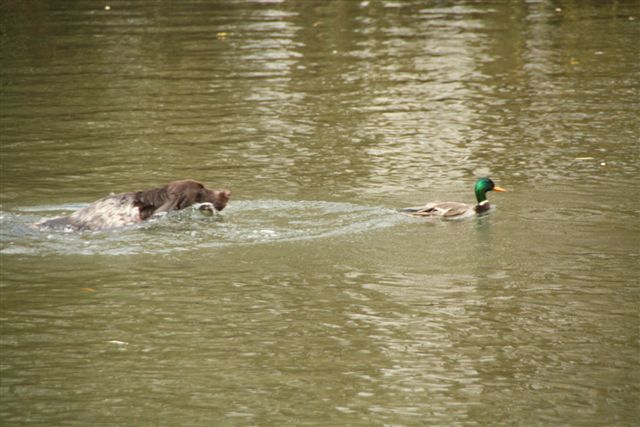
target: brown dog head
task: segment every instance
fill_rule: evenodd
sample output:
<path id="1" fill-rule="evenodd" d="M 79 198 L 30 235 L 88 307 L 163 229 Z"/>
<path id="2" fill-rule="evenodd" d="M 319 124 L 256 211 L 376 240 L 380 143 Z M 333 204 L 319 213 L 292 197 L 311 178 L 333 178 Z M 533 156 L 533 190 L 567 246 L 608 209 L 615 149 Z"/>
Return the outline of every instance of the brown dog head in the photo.
<path id="1" fill-rule="evenodd" d="M 166 212 L 183 209 L 191 206 L 196 203 L 211 203 L 216 210 L 220 211 L 224 209 L 232 193 L 228 190 L 212 190 L 208 189 L 198 182 L 193 180 L 181 180 L 179 181 L 174 181 L 163 187 L 155 189 L 137 192 L 134 195 L 135 204 L 140 208 L 141 219 L 146 219 L 155 213 Z"/>
<path id="2" fill-rule="evenodd" d="M 202 197 L 198 201 L 198 203 L 205 203 L 207 202 L 212 203 L 217 211 L 220 211 L 224 209 L 230 197 L 231 193 L 229 190 L 221 189 L 223 190 L 211 190 L 204 188 L 199 193 L 199 197 Z"/>
<path id="3" fill-rule="evenodd" d="M 174 209 L 182 209 L 190 206 L 196 203 L 212 203 L 216 210 L 220 211 L 224 209 L 232 193 L 228 190 L 223 189 L 219 190 L 212 190 L 208 189 L 198 182 L 193 180 L 172 181 L 167 187 L 167 194 L 170 199 L 176 202 Z"/>

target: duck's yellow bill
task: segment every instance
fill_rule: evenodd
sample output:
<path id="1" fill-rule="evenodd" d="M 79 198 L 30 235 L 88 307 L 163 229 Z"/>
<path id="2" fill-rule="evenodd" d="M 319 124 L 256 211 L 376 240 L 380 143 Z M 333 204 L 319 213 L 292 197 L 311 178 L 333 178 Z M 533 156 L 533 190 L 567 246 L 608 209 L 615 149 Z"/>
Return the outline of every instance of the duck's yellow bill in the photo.
<path id="1" fill-rule="evenodd" d="M 500 187 L 496 186 L 494 186 L 493 191 L 501 192 L 505 192 L 508 191 Z"/>

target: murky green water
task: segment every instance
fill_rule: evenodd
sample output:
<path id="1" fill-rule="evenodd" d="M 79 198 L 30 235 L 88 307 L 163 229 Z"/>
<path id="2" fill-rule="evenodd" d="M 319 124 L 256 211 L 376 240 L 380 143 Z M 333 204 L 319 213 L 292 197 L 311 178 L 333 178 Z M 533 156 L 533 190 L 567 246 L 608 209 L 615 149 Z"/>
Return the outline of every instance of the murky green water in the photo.
<path id="1" fill-rule="evenodd" d="M 416 425 L 635 425 L 640 417 L 640 48 L 640 6 L 637 1 L 596 2 L 264 1 L 0 1 L 1 272 L 0 305 L 0 425 Z M 186 177 L 233 190 L 232 202 L 219 219 L 187 211 L 123 231 L 90 233 L 39 232 L 29 226 L 37 220 L 70 211 L 107 194 L 148 188 Z M 472 181 L 486 174 L 510 192 L 489 195 L 496 208 L 489 216 L 464 222 L 432 223 L 396 214 L 394 208 L 436 200 L 473 201 Z"/>

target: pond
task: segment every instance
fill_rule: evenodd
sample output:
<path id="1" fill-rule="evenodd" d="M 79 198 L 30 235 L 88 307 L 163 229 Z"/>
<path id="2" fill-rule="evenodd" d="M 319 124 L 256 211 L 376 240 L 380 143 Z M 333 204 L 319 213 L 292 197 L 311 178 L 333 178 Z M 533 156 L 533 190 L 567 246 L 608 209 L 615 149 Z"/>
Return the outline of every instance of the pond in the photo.
<path id="1" fill-rule="evenodd" d="M 636 1 L 601 2 L 347 1 L 66 1 L 40 0 L 0 4 L 0 221 L 0 423 L 4 425 L 302 425 L 634 425 L 640 417 L 640 102 L 640 7 Z M 32 223 L 77 209 L 108 194 L 152 188 L 186 177 L 233 191 L 230 203 L 220 215 L 207 218 L 191 208 L 131 227 L 99 232 L 41 231 Z M 461 221 L 436 221 L 400 215 L 396 209 L 437 200 L 474 202 L 473 183 L 487 175 L 508 192 L 489 194 L 491 213 Z"/>

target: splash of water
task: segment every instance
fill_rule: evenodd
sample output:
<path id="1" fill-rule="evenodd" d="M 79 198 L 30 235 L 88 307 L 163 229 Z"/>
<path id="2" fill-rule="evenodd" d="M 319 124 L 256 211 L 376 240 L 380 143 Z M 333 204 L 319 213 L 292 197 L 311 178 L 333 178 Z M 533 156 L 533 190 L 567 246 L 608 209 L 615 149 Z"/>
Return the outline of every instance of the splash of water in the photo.
<path id="1" fill-rule="evenodd" d="M 9 212 L 1 212 L 0 253 L 9 254 L 42 255 L 46 254 L 111 255 L 128 255 L 140 253 L 168 253 L 209 248 L 309 240 L 340 236 L 388 227 L 407 220 L 390 209 L 344 203 L 312 201 L 255 200 L 234 202 L 221 215 L 205 216 L 196 209 L 189 209 L 150 220 L 143 223 L 115 230 L 95 232 L 73 232 L 66 230 L 41 230 L 34 228 L 33 224 L 44 217 L 50 217 L 54 214 L 67 213 L 82 206 L 72 205 L 28 207 Z"/>

